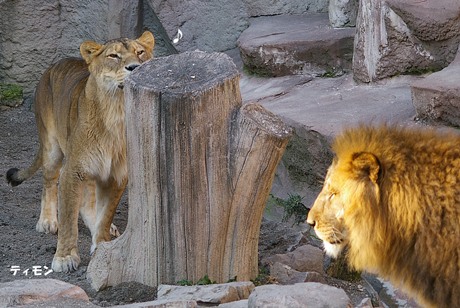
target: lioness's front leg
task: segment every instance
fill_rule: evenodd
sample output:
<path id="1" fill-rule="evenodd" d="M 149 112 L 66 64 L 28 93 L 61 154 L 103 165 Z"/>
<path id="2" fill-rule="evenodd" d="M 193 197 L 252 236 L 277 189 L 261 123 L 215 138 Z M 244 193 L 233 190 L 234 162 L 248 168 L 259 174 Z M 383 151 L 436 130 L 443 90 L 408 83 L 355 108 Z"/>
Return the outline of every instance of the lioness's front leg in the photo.
<path id="1" fill-rule="evenodd" d="M 110 241 L 110 235 L 112 223 L 119 201 L 126 186 L 127 179 L 119 183 L 111 176 L 107 181 L 96 181 L 96 214 L 97 218 L 94 232 L 92 238 L 92 242 L 91 253 L 93 253 L 97 246 L 102 241 Z"/>
<path id="2" fill-rule="evenodd" d="M 61 172 L 59 187 L 59 193 L 58 214 L 59 226 L 57 250 L 53 259 L 52 265 L 52 269 L 57 272 L 69 272 L 77 269 L 80 261 L 77 244 L 78 240 L 78 216 L 81 205 L 84 188 L 87 183 L 87 177 L 83 174 L 73 170 L 79 170 L 76 168 L 71 168 L 68 162 Z"/>

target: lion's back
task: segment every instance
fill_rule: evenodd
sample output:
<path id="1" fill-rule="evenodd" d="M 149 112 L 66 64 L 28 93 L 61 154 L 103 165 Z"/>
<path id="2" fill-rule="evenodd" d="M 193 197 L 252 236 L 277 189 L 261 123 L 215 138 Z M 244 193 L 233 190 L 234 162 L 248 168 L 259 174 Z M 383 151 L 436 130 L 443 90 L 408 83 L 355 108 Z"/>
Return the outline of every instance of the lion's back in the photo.
<path id="1" fill-rule="evenodd" d="M 40 134 L 40 126 L 46 127 L 46 131 L 56 133 L 61 132 L 66 133 L 71 122 L 76 116 L 76 110 L 78 101 L 84 90 L 89 74 L 88 66 L 84 60 L 79 58 L 67 58 L 59 61 L 48 68 L 41 78 L 35 92 L 35 111 Z"/>

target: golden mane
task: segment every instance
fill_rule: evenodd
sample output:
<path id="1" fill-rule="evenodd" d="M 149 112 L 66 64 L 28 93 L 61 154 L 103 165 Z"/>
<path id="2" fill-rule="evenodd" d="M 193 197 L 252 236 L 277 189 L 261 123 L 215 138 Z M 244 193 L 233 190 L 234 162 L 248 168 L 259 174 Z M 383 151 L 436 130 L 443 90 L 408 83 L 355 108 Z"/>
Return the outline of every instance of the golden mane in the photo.
<path id="1" fill-rule="evenodd" d="M 328 174 L 329 183 L 338 183 L 342 193 L 340 200 L 344 207 L 343 223 L 347 241 L 349 262 L 355 268 L 378 272 L 380 276 L 387 278 L 396 283 L 401 283 L 408 291 L 417 296 L 428 307 L 460 307 L 460 135 L 453 131 L 441 131 L 433 129 L 407 128 L 386 125 L 376 126 L 361 126 L 354 128 L 349 128 L 337 137 L 332 147 L 336 154 L 333 164 Z M 322 192 L 315 203 L 308 221 L 317 228 L 320 214 L 314 207 L 323 208 L 330 205 L 320 196 L 329 192 Z M 369 163 L 371 157 L 375 157 L 375 164 Z"/>

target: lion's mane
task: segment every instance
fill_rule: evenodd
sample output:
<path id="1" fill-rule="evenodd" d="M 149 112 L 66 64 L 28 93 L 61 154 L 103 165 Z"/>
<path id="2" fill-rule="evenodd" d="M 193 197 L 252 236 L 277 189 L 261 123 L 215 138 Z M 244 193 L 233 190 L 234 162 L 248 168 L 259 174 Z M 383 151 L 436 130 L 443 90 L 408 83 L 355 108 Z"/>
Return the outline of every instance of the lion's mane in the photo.
<path id="1" fill-rule="evenodd" d="M 347 191 L 344 220 L 348 233 L 349 262 L 358 269 L 376 270 L 382 276 L 402 285 L 428 307 L 460 307 L 460 136 L 455 132 L 430 129 L 402 128 L 384 125 L 379 127 L 365 126 L 346 129 L 334 142 L 333 147 L 338 161 L 342 161 L 344 167 L 335 170 L 344 173 L 342 177 L 359 177 L 358 165 L 350 163 L 358 153 L 370 153 L 377 158 L 379 166 L 375 181 L 377 189 L 371 189 L 362 181 L 346 181 L 343 187 Z"/>

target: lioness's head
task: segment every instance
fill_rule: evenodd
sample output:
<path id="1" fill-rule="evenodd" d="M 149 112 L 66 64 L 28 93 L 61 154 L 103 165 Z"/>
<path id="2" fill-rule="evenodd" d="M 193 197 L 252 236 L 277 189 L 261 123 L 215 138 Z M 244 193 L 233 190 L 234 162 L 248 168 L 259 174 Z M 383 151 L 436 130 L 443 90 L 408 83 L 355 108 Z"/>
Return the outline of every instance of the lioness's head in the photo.
<path id="1" fill-rule="evenodd" d="M 153 36 L 149 31 L 145 31 L 138 39 L 133 39 L 123 38 L 112 40 L 103 45 L 98 44 L 93 41 L 86 41 L 81 44 L 80 51 L 83 58 L 88 64 L 91 75 L 95 77 L 99 88 L 104 89 L 109 93 L 115 94 L 116 91 L 121 91 L 124 85 L 124 78 L 143 62 L 151 58 L 155 41 Z"/>
<path id="2" fill-rule="evenodd" d="M 323 242 L 326 253 L 333 257 L 337 257 L 348 243 L 350 238 L 349 227 L 354 226 L 360 218 L 358 215 L 377 215 L 378 211 L 375 209 L 378 205 L 379 199 L 379 182 L 381 175 L 381 167 L 378 158 L 372 154 L 364 152 L 348 153 L 340 157 L 336 157 L 328 170 L 324 185 L 308 215 L 307 223 L 314 227 L 316 234 Z M 369 230 L 359 230 L 359 228 L 353 228 L 353 232 L 365 232 L 369 233 Z"/>

